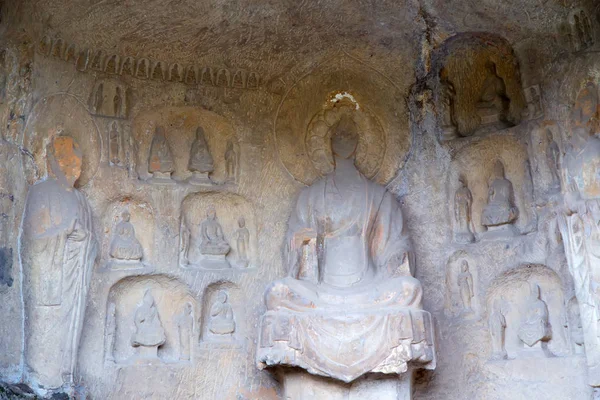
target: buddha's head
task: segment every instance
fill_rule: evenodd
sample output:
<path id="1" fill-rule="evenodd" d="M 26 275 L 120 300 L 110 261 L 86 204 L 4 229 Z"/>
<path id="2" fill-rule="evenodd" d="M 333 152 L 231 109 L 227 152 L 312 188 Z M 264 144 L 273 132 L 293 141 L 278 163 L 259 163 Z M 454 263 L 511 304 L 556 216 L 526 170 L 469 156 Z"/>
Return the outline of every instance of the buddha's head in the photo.
<path id="1" fill-rule="evenodd" d="M 485 66 L 486 68 L 486 69 L 490 75 L 496 75 L 496 65 L 495 63 L 491 61 L 487 61 Z"/>
<path id="2" fill-rule="evenodd" d="M 502 162 L 500 160 L 496 160 L 495 164 L 494 165 L 494 175 L 493 173 L 494 178 L 504 178 L 505 176 L 504 166 Z"/>
<path id="3" fill-rule="evenodd" d="M 467 180 L 465 176 L 464 175 L 460 175 L 458 179 L 461 186 L 462 187 L 466 187 L 467 185 Z"/>
<path id="4" fill-rule="evenodd" d="M 130 215 L 129 211 L 125 210 L 126 211 L 123 211 L 121 215 L 122 217 L 122 221 L 127 222 L 131 221 L 130 220 Z"/>
<path id="5" fill-rule="evenodd" d="M 226 292 L 224 291 L 219 291 L 217 297 L 217 301 L 220 303 L 226 303 L 228 297 Z"/>
<path id="6" fill-rule="evenodd" d="M 331 139 L 331 146 L 334 159 L 336 158 L 349 159 L 354 157 L 358 146 L 359 138 L 357 131 L 357 126 L 350 116 L 344 115 L 340 119 L 334 129 L 334 132 Z"/>
<path id="7" fill-rule="evenodd" d="M 55 178 L 63 185 L 67 187 L 73 187 L 75 183 L 80 177 L 82 168 L 82 152 L 78 144 L 72 137 L 59 135 L 54 138 L 48 149 L 48 169 L 50 176 Z"/>
<path id="8" fill-rule="evenodd" d="M 216 211 L 214 207 L 212 206 L 210 206 L 207 210 L 207 215 L 206 213 L 207 219 L 211 220 L 215 220 L 216 218 Z"/>
<path id="9" fill-rule="evenodd" d="M 144 305 L 149 306 L 150 306 L 154 305 L 154 299 L 152 295 L 150 290 L 147 290 L 144 295 L 143 302 Z"/>
<path id="10" fill-rule="evenodd" d="M 467 272 L 469 268 L 468 263 L 466 260 L 463 260 L 461 266 L 462 273 L 463 272 Z"/>
<path id="11" fill-rule="evenodd" d="M 530 292 L 531 300 L 535 301 L 540 299 L 540 289 L 539 285 L 535 284 L 532 284 L 530 287 Z"/>
<path id="12" fill-rule="evenodd" d="M 238 220 L 238 224 L 240 228 L 244 228 L 245 226 L 245 219 L 242 217 L 241 216 Z"/>
<path id="13" fill-rule="evenodd" d="M 196 131 L 196 139 L 199 140 L 203 139 L 204 137 L 204 132 L 203 128 L 199 126 Z"/>

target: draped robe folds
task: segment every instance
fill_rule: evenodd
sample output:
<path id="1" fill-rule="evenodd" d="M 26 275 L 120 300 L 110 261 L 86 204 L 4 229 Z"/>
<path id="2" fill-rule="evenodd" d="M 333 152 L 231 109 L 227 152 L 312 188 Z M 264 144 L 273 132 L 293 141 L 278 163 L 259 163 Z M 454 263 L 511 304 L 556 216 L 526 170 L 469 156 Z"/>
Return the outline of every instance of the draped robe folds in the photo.
<path id="1" fill-rule="evenodd" d="M 370 282 L 375 275 L 411 275 L 412 271 L 407 269 L 400 271 L 388 271 L 388 263 L 398 260 L 398 268 L 405 255 L 412 257 L 411 248 L 399 204 L 393 196 L 382 186 L 368 180 L 355 169 L 337 168 L 335 172 L 323 178 L 301 192 L 289 222 L 287 242 L 294 243 L 294 237 L 298 232 L 309 231 L 315 232 L 322 240 L 323 252 L 319 262 L 319 274 L 324 282 L 340 287 L 350 286 Z M 292 249 L 289 253 L 290 276 L 297 277 L 297 254 Z M 408 264 L 415 266 L 411 259 Z"/>
<path id="2" fill-rule="evenodd" d="M 30 382 L 51 389 L 71 384 L 77 361 L 77 355 L 85 311 L 87 294 L 97 249 L 93 234 L 91 209 L 83 194 L 72 188 L 66 189 L 53 178 L 32 187 L 28 194 L 21 241 L 21 254 L 24 281 L 23 286 L 26 315 L 25 342 L 25 360 Z"/>

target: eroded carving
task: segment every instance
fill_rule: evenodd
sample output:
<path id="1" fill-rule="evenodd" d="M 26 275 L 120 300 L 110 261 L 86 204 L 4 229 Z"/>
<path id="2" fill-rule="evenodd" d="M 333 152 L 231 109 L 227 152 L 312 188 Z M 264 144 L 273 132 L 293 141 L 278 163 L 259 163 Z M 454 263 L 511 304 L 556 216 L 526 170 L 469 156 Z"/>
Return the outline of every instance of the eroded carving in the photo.
<path id="1" fill-rule="evenodd" d="M 232 306 L 228 302 L 228 295 L 226 291 L 222 290 L 217 295 L 217 297 L 210 310 L 209 331 L 216 335 L 231 337 L 235 330 L 235 324 Z"/>
<path id="2" fill-rule="evenodd" d="M 192 303 L 186 303 L 182 312 L 176 319 L 179 343 L 179 359 L 183 361 L 189 361 L 191 358 L 191 353 L 194 330 L 194 317 Z"/>
<path id="3" fill-rule="evenodd" d="M 431 369 L 435 363 L 430 314 L 421 309 L 422 286 L 412 275 L 414 260 L 399 204 L 384 187 L 370 181 L 360 174 L 354 164 L 359 137 L 350 124 L 339 124 L 331 138 L 334 171 L 301 191 L 288 224 L 287 245 L 288 277 L 274 282 L 265 293 L 267 312 L 262 319 L 257 358 L 260 366 L 289 365 L 303 368 L 313 373 L 349 382 L 367 372 L 377 372 L 401 374 L 407 371 L 409 362 Z"/>
<path id="4" fill-rule="evenodd" d="M 113 237 L 110 244 L 110 256 L 119 262 L 137 264 L 141 262 L 143 255 L 143 250 L 141 245 L 136 236 L 134 227 L 130 220 L 130 211 L 124 210 L 121 216 L 121 221 L 116 226 L 113 232 Z"/>
<path id="5" fill-rule="evenodd" d="M 584 334 L 580 311 L 580 307 L 576 297 L 574 297 L 567 303 L 567 325 L 569 329 L 572 347 L 575 354 L 583 354 L 585 347 Z"/>
<path id="6" fill-rule="evenodd" d="M 472 243 L 475 239 L 472 227 L 472 220 L 471 211 L 473 200 L 471 192 L 467 185 L 466 176 L 460 176 L 459 179 L 460 185 L 455 193 L 454 202 L 454 213 L 455 225 L 454 240 L 459 243 Z"/>
<path id="7" fill-rule="evenodd" d="M 166 339 L 165 332 L 163 327 L 156 307 L 154 298 L 148 289 L 144 295 L 142 303 L 137 309 L 134 316 L 135 331 L 131 339 L 131 346 L 138 348 L 138 357 L 145 361 L 154 359 L 158 359 L 158 348 L 165 343 Z"/>
<path id="8" fill-rule="evenodd" d="M 227 146 L 224 156 L 226 165 L 226 182 L 237 182 L 238 172 L 238 167 L 239 163 L 238 158 L 238 154 L 235 149 L 233 141 L 229 140 Z"/>
<path id="9" fill-rule="evenodd" d="M 225 257 L 230 250 L 230 246 L 224 237 L 223 231 L 221 226 L 217 219 L 215 207 L 209 207 L 207 211 L 205 220 L 202 221 L 200 225 L 200 235 L 201 239 L 200 248 L 200 253 L 204 255 L 215 256 L 224 260 Z"/>
<path id="10" fill-rule="evenodd" d="M 476 106 L 481 128 L 485 129 L 489 126 L 499 130 L 509 126 L 507 118 L 507 113 L 509 108 L 510 100 L 507 96 L 506 91 L 506 86 L 503 79 L 498 76 L 495 62 L 489 61 L 486 65 L 486 77 L 483 83 L 479 100 Z"/>
<path id="11" fill-rule="evenodd" d="M 472 306 L 472 298 L 474 297 L 473 282 L 473 277 L 469 270 L 469 265 L 467 261 L 463 259 L 461 266 L 461 270 L 457 278 L 458 286 L 464 312 L 468 313 L 473 311 Z"/>
<path id="12" fill-rule="evenodd" d="M 174 172 L 174 162 L 170 146 L 165 136 L 164 128 L 160 126 L 157 126 L 151 143 L 148 164 L 148 170 L 152 175 L 149 181 L 156 184 L 175 184 L 170 175 Z"/>
<path id="13" fill-rule="evenodd" d="M 48 168 L 50 175 L 47 180 L 33 186 L 28 193 L 23 228 L 21 256 L 25 280 L 24 291 L 28 329 L 25 341 L 25 360 L 30 372 L 28 378 L 32 384 L 54 389 L 66 385 L 72 385 L 73 381 L 89 285 L 97 248 L 92 226 L 92 213 L 85 196 L 73 187 L 82 170 L 82 154 L 77 143 L 70 136 L 59 136 L 54 138 L 48 149 Z"/>
<path id="14" fill-rule="evenodd" d="M 502 360 L 507 358 L 507 353 L 505 348 L 506 334 L 506 330 L 507 324 L 503 309 L 506 305 L 504 299 L 501 298 L 494 301 L 492 310 L 489 317 L 489 329 L 491 337 L 492 347 L 492 360 Z"/>
<path id="15" fill-rule="evenodd" d="M 536 284 L 531 285 L 531 296 L 525 310 L 525 315 L 518 332 L 518 337 L 524 344 L 526 349 L 532 349 L 536 347 L 547 352 L 547 342 L 552 339 L 552 331 L 549 322 L 549 314 L 547 305 L 541 298 L 540 287 Z"/>
<path id="16" fill-rule="evenodd" d="M 547 166 L 550 172 L 551 180 L 551 187 L 553 188 L 560 189 L 561 183 L 560 177 L 561 165 L 561 156 L 559 147 L 554 138 L 552 130 L 548 129 L 546 131 L 546 136 L 547 144 L 545 153 Z"/>
<path id="17" fill-rule="evenodd" d="M 571 12 L 569 16 L 569 21 L 571 42 L 574 50 L 579 51 L 584 50 L 594 45 L 594 33 L 592 27 L 591 21 L 585 10 L 579 8 Z"/>
<path id="18" fill-rule="evenodd" d="M 457 125 L 455 119 L 455 103 L 456 91 L 453 84 L 449 80 L 447 70 L 443 68 L 440 73 L 441 91 L 441 108 L 440 112 L 441 116 L 442 130 L 443 140 L 449 140 L 454 138 L 458 135 Z"/>
<path id="19" fill-rule="evenodd" d="M 530 119 L 534 119 L 542 117 L 544 114 L 541 95 L 541 90 L 539 85 L 535 85 L 529 87 L 525 89 L 525 97 L 527 101 L 527 114 Z"/>
<path id="20" fill-rule="evenodd" d="M 248 229 L 244 218 L 240 217 L 238 220 L 238 228 L 235 233 L 234 237 L 236 241 L 237 259 L 238 265 L 243 268 L 247 267 L 249 263 L 250 234 Z"/>
<path id="21" fill-rule="evenodd" d="M 127 118 L 128 111 L 127 102 L 127 90 L 121 85 L 108 80 L 98 82 L 95 86 L 90 97 L 90 109 L 91 113 L 97 116 L 116 118 Z"/>
<path id="22" fill-rule="evenodd" d="M 193 173 L 188 182 L 195 185 L 212 185 L 209 175 L 214 169 L 214 162 L 204 135 L 204 131 L 202 127 L 198 127 L 196 131 L 196 136 L 191 148 L 188 166 L 189 170 Z"/>
<path id="23" fill-rule="evenodd" d="M 488 201 L 482 213 L 482 224 L 487 227 L 488 231 L 496 231 L 505 230 L 518 218 L 518 210 L 514 204 L 514 193 L 512 183 L 505 177 L 503 164 L 500 160 L 496 160 L 488 188 Z"/>

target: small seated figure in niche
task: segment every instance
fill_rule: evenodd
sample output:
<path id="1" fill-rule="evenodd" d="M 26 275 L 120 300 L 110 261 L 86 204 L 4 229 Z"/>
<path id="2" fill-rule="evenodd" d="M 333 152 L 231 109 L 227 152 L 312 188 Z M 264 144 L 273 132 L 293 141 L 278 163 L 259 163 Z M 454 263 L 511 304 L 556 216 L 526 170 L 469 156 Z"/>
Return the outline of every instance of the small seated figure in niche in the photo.
<path id="1" fill-rule="evenodd" d="M 510 100 L 507 96 L 506 91 L 506 86 L 504 80 L 498 76 L 495 62 L 488 61 L 486 64 L 486 71 L 487 75 L 484 81 L 480 97 L 476 106 L 478 115 L 480 118 L 480 127 L 490 127 L 498 129 L 502 129 L 511 125 L 508 121 L 508 112 L 510 104 Z"/>
<path id="2" fill-rule="evenodd" d="M 228 141 L 226 151 L 224 156 L 226 163 L 226 180 L 229 182 L 236 182 L 237 166 L 237 154 L 234 147 L 232 140 Z"/>
<path id="3" fill-rule="evenodd" d="M 227 292 L 222 290 L 218 292 L 216 299 L 210 310 L 209 331 L 216 335 L 227 335 L 231 337 L 235 330 L 235 324 L 232 306 L 229 304 Z"/>
<path id="4" fill-rule="evenodd" d="M 130 213 L 126 209 L 122 214 L 120 222 L 116 225 L 113 237 L 110 244 L 110 255 L 113 259 L 132 262 L 140 262 L 143 256 L 143 250 L 141 245 L 136 236 L 134 227 L 130 220 Z"/>
<path id="5" fill-rule="evenodd" d="M 191 352 L 193 333 L 193 326 L 194 322 L 193 309 L 191 303 L 186 303 L 184 309 L 181 314 L 177 317 L 176 322 L 178 331 L 179 345 L 179 359 L 183 361 L 189 361 L 191 357 Z"/>
<path id="6" fill-rule="evenodd" d="M 449 81 L 447 69 L 443 68 L 440 72 L 441 92 L 440 101 L 441 99 L 440 110 L 442 129 L 442 140 L 450 140 L 456 138 L 458 134 L 457 124 L 455 118 L 455 105 L 456 91 L 454 85 Z"/>
<path id="7" fill-rule="evenodd" d="M 471 210 L 473 200 L 471 192 L 467 185 L 467 182 L 465 177 L 461 175 L 459 178 L 460 186 L 455 193 L 454 206 L 455 227 L 456 227 L 454 238 L 456 242 L 464 244 L 473 242 L 475 238 L 471 228 L 472 223 Z"/>
<path id="8" fill-rule="evenodd" d="M 473 311 L 472 306 L 472 300 L 474 296 L 473 285 L 473 279 L 472 275 L 469 270 L 469 266 L 467 261 L 463 260 L 461 264 L 461 270 L 457 278 L 457 282 L 463 307 L 463 311 L 466 313 L 469 313 Z"/>
<path id="9" fill-rule="evenodd" d="M 159 317 L 158 311 L 153 297 L 150 290 L 146 290 L 142 303 L 136 311 L 134 316 L 135 330 L 131 340 L 131 345 L 139 349 L 138 353 L 141 358 L 148 359 L 154 359 L 158 358 L 158 347 L 164 344 L 166 340 L 165 332 Z"/>
<path id="10" fill-rule="evenodd" d="M 200 250 L 201 254 L 206 255 L 226 256 L 230 250 L 230 246 L 224 236 L 222 228 L 216 217 L 216 209 L 212 206 L 208 208 L 206 218 L 200 225 L 200 235 L 201 239 Z"/>
<path id="11" fill-rule="evenodd" d="M 249 263 L 248 248 L 249 250 L 249 236 L 250 236 L 248 228 L 246 226 L 245 220 L 242 216 L 238 220 L 238 228 L 235 233 L 234 236 L 236 240 L 236 248 L 238 256 L 238 262 L 241 267 L 247 267 Z"/>
<path id="12" fill-rule="evenodd" d="M 507 353 L 505 347 L 505 336 L 507 324 L 503 309 L 505 304 L 504 300 L 501 298 L 494 301 L 492 310 L 489 317 L 489 327 L 492 345 L 492 360 L 502 360 L 507 359 Z"/>
<path id="13" fill-rule="evenodd" d="M 546 150 L 546 159 L 551 176 L 552 181 L 551 186 L 556 189 L 560 189 L 560 178 L 559 174 L 560 168 L 560 150 L 556 142 L 553 137 L 552 131 L 548 129 L 546 132 L 547 145 Z"/>
<path id="14" fill-rule="evenodd" d="M 549 320 L 549 313 L 546 303 L 541 298 L 540 288 L 536 283 L 530 287 L 531 293 L 525 316 L 518 332 L 519 339 L 529 348 L 537 347 L 542 348 L 542 343 L 546 344 L 552 337 L 552 332 Z"/>
<path id="15" fill-rule="evenodd" d="M 150 154 L 148 164 L 148 171 L 153 175 L 150 181 L 154 183 L 171 184 L 176 183 L 171 179 L 171 175 L 174 171 L 174 162 L 170 147 L 165 135 L 164 128 L 157 125 L 150 149 Z"/>
<path id="16" fill-rule="evenodd" d="M 488 192 L 488 203 L 484 208 L 482 214 L 482 224 L 487 227 L 489 231 L 501 230 L 505 228 L 516 220 L 518 216 L 518 210 L 514 203 L 514 193 L 512 184 L 509 180 L 505 178 L 504 166 L 499 159 L 495 162 L 493 175 L 490 180 Z"/>
<path id="17" fill-rule="evenodd" d="M 199 185 L 212 184 L 208 174 L 214 171 L 214 162 L 206 141 L 204 131 L 202 127 L 198 127 L 196 131 L 196 137 L 192 145 L 190 153 L 190 158 L 188 164 L 188 169 L 192 172 L 192 176 L 189 179 L 189 183 Z"/>

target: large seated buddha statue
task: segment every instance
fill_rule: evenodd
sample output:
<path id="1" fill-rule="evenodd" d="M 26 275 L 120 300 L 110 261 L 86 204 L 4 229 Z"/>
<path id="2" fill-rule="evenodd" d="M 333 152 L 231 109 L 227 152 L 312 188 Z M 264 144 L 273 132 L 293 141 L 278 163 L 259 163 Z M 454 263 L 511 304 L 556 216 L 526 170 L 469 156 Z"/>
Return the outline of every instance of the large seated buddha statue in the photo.
<path id="1" fill-rule="evenodd" d="M 432 370 L 435 363 L 431 319 L 430 314 L 422 309 L 422 285 L 412 276 L 414 259 L 399 203 L 384 187 L 365 178 L 353 164 L 358 142 L 356 126 L 351 120 L 341 119 L 332 135 L 331 145 L 334 171 L 301 191 L 289 221 L 286 250 L 289 276 L 272 283 L 264 294 L 267 312 L 263 318 L 258 355 L 259 367 L 282 365 L 301 367 L 311 373 L 349 382 L 368 372 L 404 374 L 412 361 Z"/>

